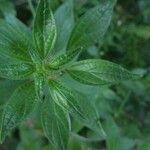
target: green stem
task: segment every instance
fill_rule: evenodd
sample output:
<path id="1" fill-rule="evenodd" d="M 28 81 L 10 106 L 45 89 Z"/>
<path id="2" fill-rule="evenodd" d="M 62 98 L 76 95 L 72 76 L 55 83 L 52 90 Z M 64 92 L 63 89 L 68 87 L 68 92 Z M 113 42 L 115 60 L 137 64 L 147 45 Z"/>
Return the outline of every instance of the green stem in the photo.
<path id="1" fill-rule="evenodd" d="M 29 5 L 33 18 L 35 15 L 35 10 L 32 3 L 32 0 L 28 0 L 28 5 Z"/>

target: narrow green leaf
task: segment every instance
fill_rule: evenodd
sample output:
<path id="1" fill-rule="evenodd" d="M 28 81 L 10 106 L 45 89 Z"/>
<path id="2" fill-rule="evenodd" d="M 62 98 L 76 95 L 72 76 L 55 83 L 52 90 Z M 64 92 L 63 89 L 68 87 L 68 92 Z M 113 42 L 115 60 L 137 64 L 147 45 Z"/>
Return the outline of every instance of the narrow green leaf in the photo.
<path id="1" fill-rule="evenodd" d="M 48 96 L 44 104 L 43 105 L 41 114 L 41 118 L 42 124 L 45 134 L 53 146 L 55 150 L 65 150 L 67 149 L 68 139 L 69 139 L 70 125 L 69 119 L 68 112 L 65 111 L 52 100 L 48 94 Z"/>
<path id="2" fill-rule="evenodd" d="M 43 59 L 49 55 L 49 54 L 52 50 L 54 46 L 56 38 L 56 29 L 54 17 L 50 8 L 48 0 L 40 0 L 38 5 L 34 22 L 33 35 L 36 51 L 39 56 Z"/>
<path id="3" fill-rule="evenodd" d="M 1 118 L 0 119 L 0 141 L 3 142 L 5 138 L 14 127 L 15 127 L 25 119 L 26 119 L 31 112 L 32 112 L 36 101 L 35 101 L 36 99 L 34 85 L 32 82 L 29 82 L 24 84 L 15 90 L 15 91 L 6 105 L 4 106 Z"/>
<path id="4" fill-rule="evenodd" d="M 45 80 L 45 76 L 44 76 L 41 74 L 36 73 L 34 76 L 35 82 L 34 80 L 35 84 L 35 88 L 37 97 L 40 101 L 43 101 L 44 94 L 45 92 L 44 93 L 45 89 L 45 82 L 46 84 Z"/>
<path id="5" fill-rule="evenodd" d="M 71 50 L 76 48 L 92 46 L 91 45 L 101 40 L 106 32 L 109 26 L 113 12 L 114 2 L 114 0 L 110 0 L 102 3 L 89 11 L 84 15 L 81 18 L 75 27 L 71 35 L 68 45 L 68 50 Z"/>
<path id="6" fill-rule="evenodd" d="M 68 51 L 64 54 L 62 54 L 58 56 L 51 61 L 48 66 L 49 66 L 49 68 L 57 69 L 61 67 L 61 66 L 66 64 L 72 61 L 77 57 L 78 57 L 78 56 L 80 53 L 82 49 L 78 50 L 75 49 L 74 51 Z"/>
<path id="7" fill-rule="evenodd" d="M 105 134 L 98 119 L 99 119 L 98 115 L 94 106 L 84 95 L 76 91 L 72 90 L 68 88 L 67 88 L 59 83 L 55 81 L 49 81 L 49 87 L 52 99 L 54 100 L 56 104 L 57 104 L 65 110 L 68 110 L 71 114 L 74 117 L 81 123 L 88 127 L 104 136 Z"/>
<path id="8" fill-rule="evenodd" d="M 99 85 L 108 84 L 112 84 L 117 83 L 125 80 L 129 80 L 136 79 L 140 76 L 133 74 L 119 65 L 116 64 L 111 62 L 99 59 L 87 59 L 89 60 L 85 60 L 77 62 L 76 62 L 70 66 L 67 70 L 71 77 L 78 81 L 86 84 Z"/>
<path id="9" fill-rule="evenodd" d="M 6 21 L 1 21 L 0 28 L 0 55 L 4 57 L 6 57 L 10 59 L 22 61 L 30 61 L 31 63 L 31 59 L 29 54 L 28 51 L 32 46 L 31 34 L 28 28 L 17 19 L 14 17 L 9 15 L 9 16 L 6 17 Z"/>
<path id="10" fill-rule="evenodd" d="M 73 2 L 72 0 L 68 0 L 62 4 L 56 11 L 54 17 L 55 15 L 56 24 L 58 32 L 57 32 L 58 34 L 55 46 L 55 51 L 59 51 L 59 50 L 63 51 L 66 50 L 67 45 L 69 38 L 69 37 L 74 26 L 74 21 L 73 6 Z"/>
<path id="11" fill-rule="evenodd" d="M 9 65 L 5 64 L 0 64 L 0 77 L 9 79 L 14 80 L 20 80 L 29 78 L 34 71 L 34 67 L 32 65 L 25 63 L 21 63 L 17 64 L 11 64 L 13 65 L 9 64 L 11 65 L 7 64 Z"/>

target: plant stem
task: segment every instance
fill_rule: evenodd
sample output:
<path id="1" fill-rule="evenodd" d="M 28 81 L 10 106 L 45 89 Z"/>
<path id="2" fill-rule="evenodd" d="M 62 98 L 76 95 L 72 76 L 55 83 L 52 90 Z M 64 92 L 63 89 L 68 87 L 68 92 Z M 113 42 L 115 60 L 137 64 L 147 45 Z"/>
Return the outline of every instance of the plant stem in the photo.
<path id="1" fill-rule="evenodd" d="M 32 3 L 32 0 L 28 0 L 28 3 L 33 17 L 34 19 L 35 14 L 35 10 Z"/>

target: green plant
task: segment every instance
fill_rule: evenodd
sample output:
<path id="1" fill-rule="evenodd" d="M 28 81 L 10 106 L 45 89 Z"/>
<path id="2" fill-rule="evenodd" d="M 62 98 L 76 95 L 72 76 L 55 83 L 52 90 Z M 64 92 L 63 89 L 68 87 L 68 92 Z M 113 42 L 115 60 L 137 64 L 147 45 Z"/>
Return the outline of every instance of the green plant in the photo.
<path id="1" fill-rule="evenodd" d="M 30 31 L 27 27 L 14 17 L 10 15 L 6 17 L 6 22 L 2 21 L 0 27 L 0 53 L 3 58 L 3 62 L 1 58 L 0 71 L 0 77 L 15 80 L 24 80 L 25 83 L 20 86 L 16 89 L 7 103 L 1 108 L 0 121 L 0 139 L 2 143 L 5 138 L 12 129 L 18 125 L 24 120 L 38 107 L 41 113 L 41 121 L 45 134 L 55 149 L 65 150 L 66 149 L 70 131 L 71 131 L 70 119 L 70 115 L 86 126 L 97 132 L 105 134 L 101 126 L 98 115 L 94 108 L 94 106 L 91 102 L 87 101 L 84 95 L 66 86 L 61 80 L 64 74 L 68 74 L 74 79 L 84 84 L 94 85 L 115 84 L 122 81 L 132 79 L 136 79 L 139 77 L 118 65 L 108 61 L 99 59 L 91 59 L 79 61 L 76 61 L 81 51 L 99 41 L 102 39 L 109 26 L 113 12 L 113 8 L 115 4 L 115 0 L 111 0 L 103 3 L 87 12 L 77 23 L 71 33 L 69 40 L 63 41 L 62 52 L 55 51 L 55 43 L 57 39 L 57 29 L 54 17 L 49 6 L 48 0 L 40 0 L 37 9 L 33 27 L 33 31 L 32 35 Z M 70 0 L 69 2 L 71 6 L 72 1 Z"/>

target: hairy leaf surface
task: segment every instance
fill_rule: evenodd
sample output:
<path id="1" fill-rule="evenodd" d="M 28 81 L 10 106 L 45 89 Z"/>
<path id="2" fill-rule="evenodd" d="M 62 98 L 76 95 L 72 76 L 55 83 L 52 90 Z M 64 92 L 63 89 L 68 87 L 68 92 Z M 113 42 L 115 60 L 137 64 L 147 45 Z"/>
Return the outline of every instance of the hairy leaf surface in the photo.
<path id="1" fill-rule="evenodd" d="M 74 117 L 80 122 L 86 126 L 90 128 L 99 133 L 104 135 L 104 133 L 100 123 L 98 119 L 98 115 L 95 109 L 93 104 L 82 94 L 74 90 L 69 89 L 62 85 L 58 82 L 52 81 L 49 82 L 51 96 L 55 102 L 56 103 L 65 110 L 68 110 L 71 114 Z"/>
<path id="2" fill-rule="evenodd" d="M 0 119 L 0 138 L 1 142 L 3 141 L 10 131 L 25 119 L 27 118 L 27 117 L 33 110 L 36 98 L 35 90 L 34 88 L 34 84 L 31 82 L 29 82 L 22 85 L 18 88 L 15 91 L 11 97 L 6 105 L 4 106 L 1 118 Z"/>
<path id="3" fill-rule="evenodd" d="M 32 46 L 31 34 L 28 28 L 17 19 L 16 18 L 12 16 L 8 16 L 7 18 L 6 16 L 6 21 L 1 21 L 0 28 L 0 55 L 7 58 L 15 60 L 24 61 L 30 61 L 31 63 L 31 60 L 28 50 L 33 47 Z"/>
<path id="4" fill-rule="evenodd" d="M 49 67 L 51 68 L 55 68 L 53 69 L 57 68 L 56 69 L 59 68 L 63 65 L 64 65 L 74 60 L 75 60 L 76 56 L 77 58 L 80 53 L 82 49 L 78 50 L 74 49 L 76 50 L 70 51 L 68 51 L 64 54 L 62 54 L 56 57 L 49 63 Z"/>
<path id="5" fill-rule="evenodd" d="M 54 17 L 50 8 L 48 0 L 40 0 L 38 5 L 36 14 L 34 22 L 33 35 L 33 37 L 35 45 L 36 51 L 41 58 L 42 59 L 43 59 L 48 56 L 49 52 L 50 53 L 54 46 L 56 38 L 56 29 Z"/>
<path id="6" fill-rule="evenodd" d="M 9 64 L 8 65 L 6 64 L 0 64 L 0 77 L 9 79 L 14 80 L 21 80 L 29 78 L 34 71 L 34 67 L 32 65 L 25 63 L 21 63 L 17 64 L 11 64 L 13 65 Z"/>
<path id="7" fill-rule="evenodd" d="M 83 83 L 88 84 L 99 85 L 108 84 L 112 84 L 120 82 L 126 80 L 134 79 L 138 78 L 138 75 L 135 75 L 130 72 L 119 65 L 116 64 L 105 60 L 97 59 L 87 59 L 89 60 L 85 60 L 73 63 L 67 70 L 67 71 L 70 75 L 72 77 L 76 80 Z"/>
<path id="8" fill-rule="evenodd" d="M 35 81 L 35 86 L 36 94 L 39 100 L 42 101 L 44 96 L 45 84 L 45 76 L 44 76 L 40 74 L 36 73 L 34 77 L 35 79 L 34 83 Z"/>
<path id="9" fill-rule="evenodd" d="M 81 18 L 75 27 L 71 35 L 68 45 L 68 50 L 72 50 L 73 49 L 82 47 L 86 47 L 90 46 L 95 43 L 102 39 L 104 35 L 107 30 L 110 23 L 113 11 L 114 4 L 114 0 L 110 0 L 112 1 L 106 1 L 98 6 L 90 10 L 84 15 Z"/>
<path id="10" fill-rule="evenodd" d="M 53 146 L 55 150 L 66 150 L 67 148 L 68 141 L 69 137 L 70 125 L 69 119 L 68 112 L 65 111 L 50 98 L 50 96 L 48 96 L 47 98 L 46 96 L 46 101 L 43 106 L 42 108 L 41 117 L 42 124 L 45 134 Z"/>

